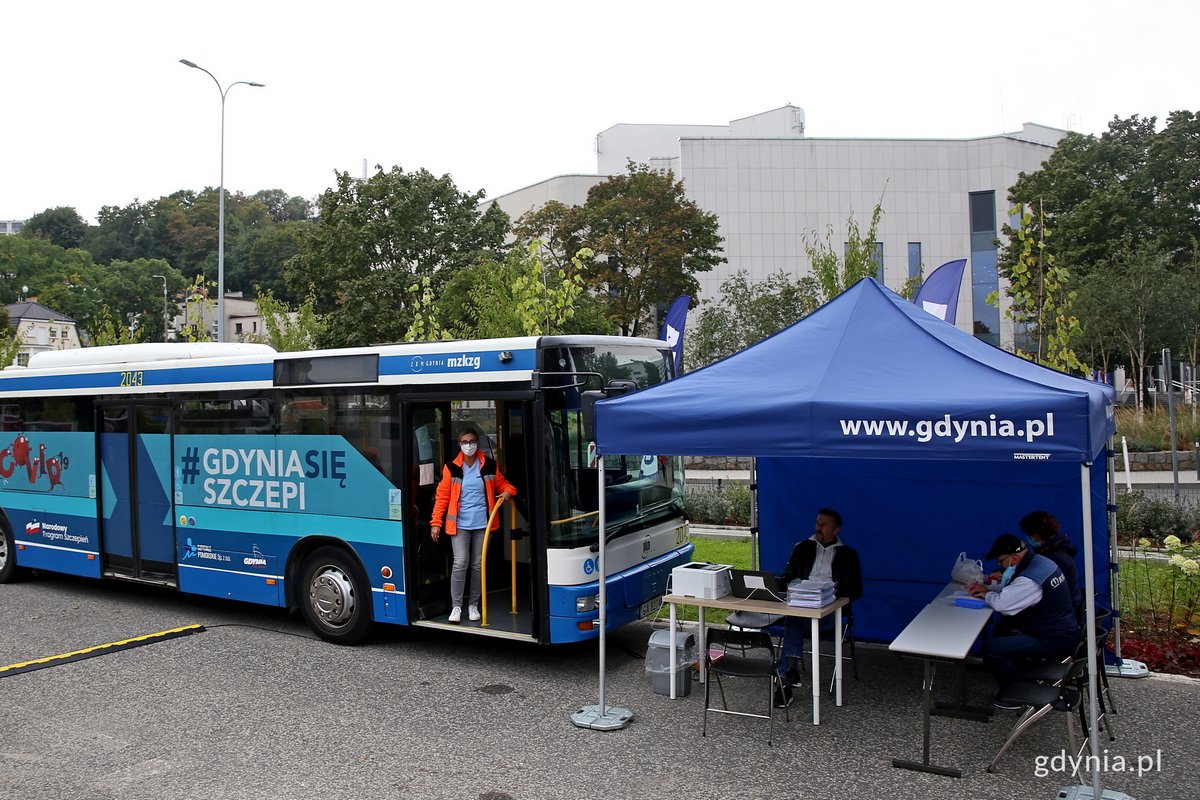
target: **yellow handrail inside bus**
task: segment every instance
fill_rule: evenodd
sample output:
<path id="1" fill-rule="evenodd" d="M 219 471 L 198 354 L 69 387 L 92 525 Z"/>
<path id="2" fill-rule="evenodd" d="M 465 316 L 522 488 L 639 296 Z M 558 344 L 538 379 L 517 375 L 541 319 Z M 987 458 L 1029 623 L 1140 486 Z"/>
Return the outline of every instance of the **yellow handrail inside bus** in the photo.
<path id="1" fill-rule="evenodd" d="M 549 523 L 552 525 L 560 525 L 576 521 L 590 517 L 596 517 L 594 524 L 598 524 L 598 519 L 599 511 L 587 512 L 567 518 L 557 520 L 553 520 Z"/>
<path id="2" fill-rule="evenodd" d="M 499 510 L 507 498 L 503 495 L 501 500 L 495 504 L 488 517 L 485 532 L 480 562 L 481 578 L 481 627 L 488 627 L 487 594 L 487 556 L 492 524 Z"/>
<path id="3" fill-rule="evenodd" d="M 510 592 L 511 596 L 511 609 L 510 613 L 515 615 L 518 611 L 517 602 L 517 545 L 516 541 L 511 532 L 515 530 L 517 521 L 515 504 L 510 504 L 510 563 L 511 573 L 510 580 L 511 588 Z"/>

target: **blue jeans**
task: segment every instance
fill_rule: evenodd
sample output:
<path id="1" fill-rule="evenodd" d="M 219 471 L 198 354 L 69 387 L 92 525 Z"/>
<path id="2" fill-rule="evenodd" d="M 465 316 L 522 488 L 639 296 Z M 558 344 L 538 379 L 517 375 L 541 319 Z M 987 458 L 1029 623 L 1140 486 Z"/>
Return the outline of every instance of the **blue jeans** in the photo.
<path id="1" fill-rule="evenodd" d="M 788 670 L 794 667 L 798 673 L 803 674 L 804 670 L 799 662 L 802 661 L 805 638 L 811 629 L 811 619 L 786 616 L 783 621 L 784 629 L 781 651 L 781 656 L 777 669 L 780 676 L 786 678 Z M 834 630 L 834 616 L 830 615 L 819 621 L 819 632 L 823 634 Z"/>
<path id="2" fill-rule="evenodd" d="M 469 600 L 471 605 L 478 606 L 480 602 L 481 588 L 480 562 L 485 534 L 485 529 L 471 530 L 459 529 L 455 535 L 450 536 L 453 554 L 451 581 L 452 607 L 461 607 L 466 581 L 466 574 L 469 566 L 471 570 L 471 576 Z"/>

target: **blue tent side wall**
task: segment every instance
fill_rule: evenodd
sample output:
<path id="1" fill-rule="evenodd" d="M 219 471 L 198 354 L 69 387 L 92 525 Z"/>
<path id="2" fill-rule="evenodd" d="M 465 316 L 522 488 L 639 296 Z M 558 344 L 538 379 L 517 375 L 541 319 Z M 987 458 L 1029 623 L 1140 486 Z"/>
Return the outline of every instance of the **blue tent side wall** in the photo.
<path id="1" fill-rule="evenodd" d="M 856 634 L 862 640 L 891 641 L 950 579 L 950 571 L 960 551 L 981 560 L 999 533 L 1019 533 L 1018 520 L 1027 512 L 1041 508 L 1054 514 L 1078 551 L 1079 577 L 1083 580 L 1082 514 L 1079 464 L 1067 462 L 922 461 L 840 458 L 759 458 L 758 467 L 761 554 L 763 569 L 781 571 L 795 542 L 811 536 L 816 512 L 821 507 L 835 508 L 844 516 L 843 540 L 860 552 L 866 593 L 854 606 Z M 1106 506 L 1106 461 L 1093 465 L 1091 491 L 1098 605 L 1108 607 L 1109 557 Z"/>

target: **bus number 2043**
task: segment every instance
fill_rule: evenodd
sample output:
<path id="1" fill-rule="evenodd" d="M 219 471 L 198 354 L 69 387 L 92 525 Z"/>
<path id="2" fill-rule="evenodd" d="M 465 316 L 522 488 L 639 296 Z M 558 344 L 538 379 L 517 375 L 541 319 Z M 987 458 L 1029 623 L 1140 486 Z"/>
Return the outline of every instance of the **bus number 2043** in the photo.
<path id="1" fill-rule="evenodd" d="M 143 371 L 124 371 L 120 373 L 120 388 L 143 386 L 144 375 Z"/>

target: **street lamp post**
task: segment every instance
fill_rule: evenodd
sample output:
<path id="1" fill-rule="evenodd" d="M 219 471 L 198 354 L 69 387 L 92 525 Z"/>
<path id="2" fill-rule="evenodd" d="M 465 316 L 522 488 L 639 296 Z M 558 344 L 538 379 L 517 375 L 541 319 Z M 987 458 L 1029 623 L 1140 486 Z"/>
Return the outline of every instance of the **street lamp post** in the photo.
<path id="1" fill-rule="evenodd" d="M 225 342 L 225 301 L 224 278 L 224 245 L 225 241 L 224 230 L 225 219 L 224 204 L 225 197 L 224 186 L 224 154 L 225 102 L 227 94 L 232 87 L 240 84 L 258 88 L 265 87 L 261 83 L 246 81 L 237 81 L 222 87 L 219 81 L 211 72 L 191 61 L 180 58 L 180 63 L 208 74 L 213 80 L 219 91 L 221 99 L 220 162 L 219 209 L 218 275 L 217 342 Z"/>
<path id="2" fill-rule="evenodd" d="M 166 276 L 156 274 L 151 277 L 163 280 L 163 301 L 164 343 L 168 341 L 169 324 L 168 309 L 168 294 L 167 280 Z"/>

